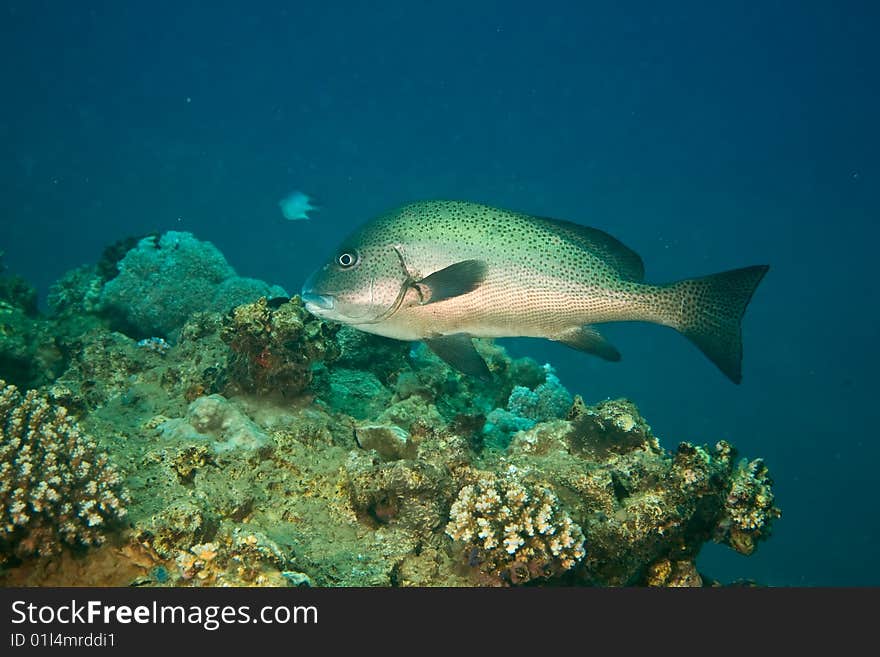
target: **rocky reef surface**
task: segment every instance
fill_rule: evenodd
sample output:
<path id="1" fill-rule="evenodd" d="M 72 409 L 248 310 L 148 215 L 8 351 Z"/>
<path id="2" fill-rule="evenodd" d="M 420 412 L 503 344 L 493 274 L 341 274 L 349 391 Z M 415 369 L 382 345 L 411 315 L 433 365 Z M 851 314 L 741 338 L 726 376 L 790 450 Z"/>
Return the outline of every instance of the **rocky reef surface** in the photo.
<path id="1" fill-rule="evenodd" d="M 214 247 L 182 232 L 126 240 L 109 247 L 99 263 L 69 272 L 51 289 L 49 314 L 37 313 L 33 290 L 21 279 L 0 278 L 0 582 L 5 585 L 514 586 L 518 585 L 697 586 L 715 583 L 694 565 L 704 543 L 718 541 L 745 555 L 753 552 L 778 516 L 768 471 L 761 459 L 741 460 L 727 441 L 708 436 L 709 445 L 662 444 L 630 400 L 601 400 L 591 405 L 564 388 L 549 365 L 510 357 L 495 343 L 477 343 L 492 372 L 491 382 L 475 381 L 450 369 L 422 346 L 388 340 L 323 322 L 306 313 L 299 298 L 278 298 L 281 289 L 237 276 Z"/>

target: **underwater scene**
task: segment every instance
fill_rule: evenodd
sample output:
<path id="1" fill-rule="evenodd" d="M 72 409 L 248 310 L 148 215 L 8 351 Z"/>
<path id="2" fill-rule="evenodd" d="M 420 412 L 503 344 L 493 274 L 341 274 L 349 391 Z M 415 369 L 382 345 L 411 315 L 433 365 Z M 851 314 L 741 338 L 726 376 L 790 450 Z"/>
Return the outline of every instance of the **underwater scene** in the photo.
<path id="1" fill-rule="evenodd" d="M 876 586 L 880 516 L 876 503 L 880 454 L 874 420 L 880 329 L 874 253 L 880 236 L 879 9 L 872 3 L 524 2 L 143 2 L 0 0 L 2 62 L 0 240 L 0 586 L 550 587 Z"/>

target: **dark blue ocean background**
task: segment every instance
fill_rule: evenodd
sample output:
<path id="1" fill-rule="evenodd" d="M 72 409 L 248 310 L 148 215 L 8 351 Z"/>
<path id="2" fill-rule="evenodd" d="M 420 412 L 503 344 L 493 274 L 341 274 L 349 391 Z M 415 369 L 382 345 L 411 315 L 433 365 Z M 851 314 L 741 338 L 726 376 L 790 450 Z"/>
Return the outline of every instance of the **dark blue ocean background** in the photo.
<path id="1" fill-rule="evenodd" d="M 331 2 L 149 2 L 16 0 L 0 2 L 0 218 L 0 246 L 8 269 L 33 281 L 42 294 L 66 270 L 98 259 L 104 246 L 127 235 L 182 229 L 217 244 L 240 274 L 265 279 L 293 292 L 345 234 L 365 219 L 407 201 L 434 198 L 466 199 L 599 226 L 642 254 L 650 281 L 664 282 L 752 264 L 772 265 L 744 318 L 744 383 L 734 386 L 683 337 L 663 327 L 635 324 L 605 328 L 625 359 L 610 364 L 544 341 L 507 341 L 512 352 L 554 363 L 566 384 L 589 402 L 621 395 L 635 400 L 667 449 L 684 440 L 713 443 L 726 438 L 749 457 L 763 456 L 772 472 L 783 517 L 752 558 L 709 545 L 700 557 L 699 568 L 723 581 L 746 577 L 771 585 L 878 585 L 878 370 L 878 254 L 880 209 L 880 4 L 869 2 Z M 276 202 L 295 188 L 315 196 L 323 207 L 310 221 L 286 222 Z"/>

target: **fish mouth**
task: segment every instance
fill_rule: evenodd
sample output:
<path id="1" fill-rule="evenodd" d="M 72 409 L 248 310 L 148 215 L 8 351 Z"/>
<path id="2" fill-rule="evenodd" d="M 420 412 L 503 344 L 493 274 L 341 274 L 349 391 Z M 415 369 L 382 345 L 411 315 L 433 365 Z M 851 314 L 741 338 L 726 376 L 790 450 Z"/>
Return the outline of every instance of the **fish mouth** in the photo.
<path id="1" fill-rule="evenodd" d="M 321 310 L 325 311 L 332 310 L 335 305 L 335 301 L 332 296 L 319 294 L 309 291 L 304 290 L 301 295 L 303 301 L 307 310 L 311 312 L 314 310 Z"/>

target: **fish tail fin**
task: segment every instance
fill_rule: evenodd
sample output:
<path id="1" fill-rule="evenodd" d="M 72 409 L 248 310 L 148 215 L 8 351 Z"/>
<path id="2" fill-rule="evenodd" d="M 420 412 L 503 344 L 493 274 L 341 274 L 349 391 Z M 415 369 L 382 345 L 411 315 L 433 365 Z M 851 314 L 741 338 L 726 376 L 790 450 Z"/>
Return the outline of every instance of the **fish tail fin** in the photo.
<path id="1" fill-rule="evenodd" d="M 723 373 L 735 383 L 741 383 L 742 345 L 741 320 L 755 290 L 770 267 L 766 265 L 757 265 L 678 282 L 670 286 L 675 296 L 677 316 L 670 324 L 694 343 Z"/>

